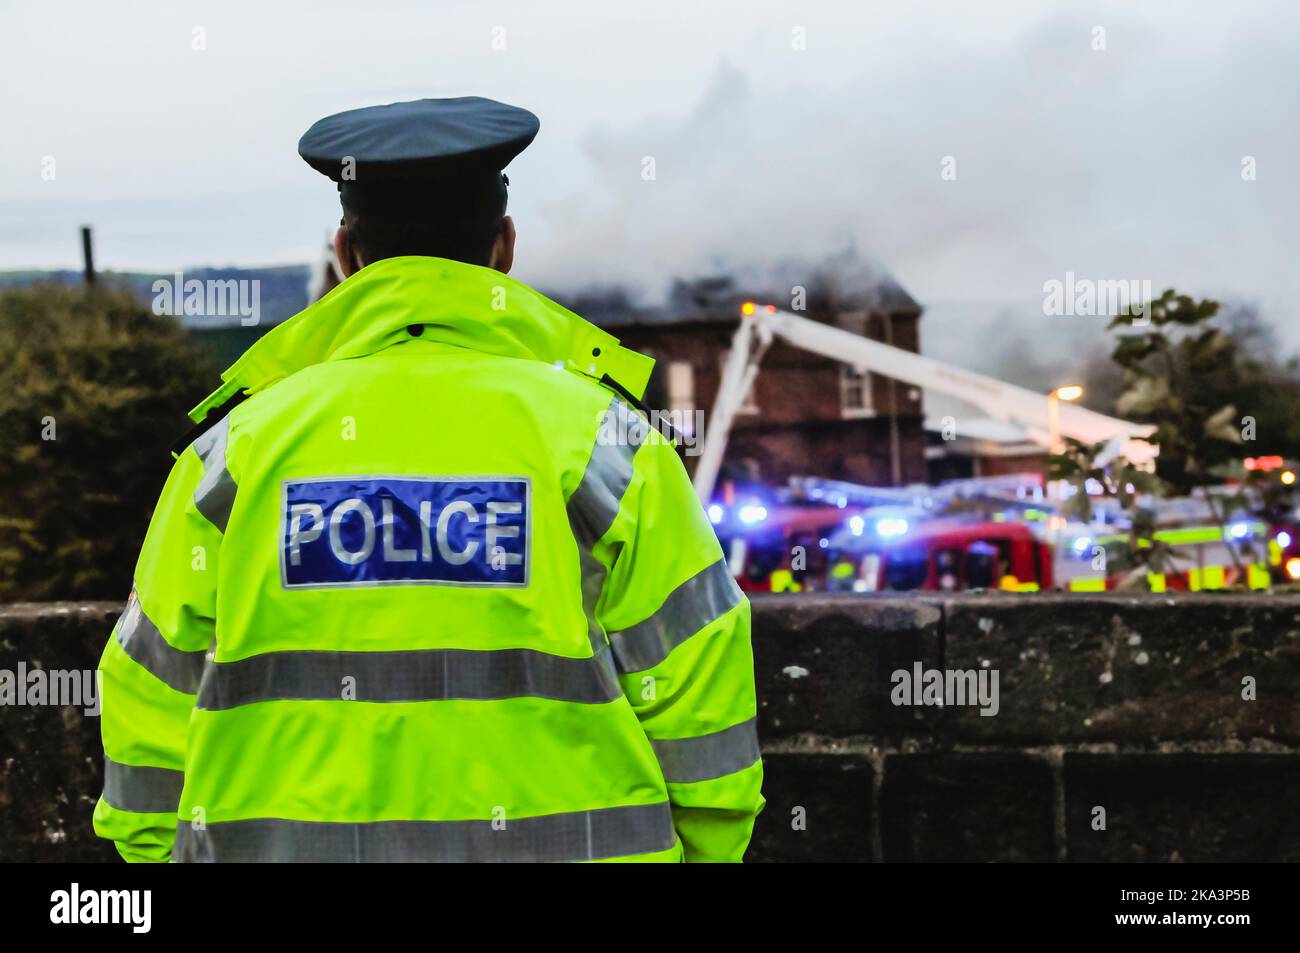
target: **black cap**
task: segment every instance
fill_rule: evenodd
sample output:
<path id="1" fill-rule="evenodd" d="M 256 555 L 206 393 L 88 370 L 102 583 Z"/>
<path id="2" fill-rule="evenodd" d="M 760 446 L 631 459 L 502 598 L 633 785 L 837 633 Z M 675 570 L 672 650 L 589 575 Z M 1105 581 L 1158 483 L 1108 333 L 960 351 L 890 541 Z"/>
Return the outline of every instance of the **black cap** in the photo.
<path id="1" fill-rule="evenodd" d="M 491 191 L 504 194 L 503 169 L 535 139 L 541 123 L 531 111 L 477 96 L 442 99 L 425 99 L 357 109 L 332 115 L 315 122 L 299 140 L 298 152 L 308 164 L 338 184 L 345 207 L 377 206 L 389 211 L 409 211 L 420 206 L 421 192 L 466 196 Z"/>

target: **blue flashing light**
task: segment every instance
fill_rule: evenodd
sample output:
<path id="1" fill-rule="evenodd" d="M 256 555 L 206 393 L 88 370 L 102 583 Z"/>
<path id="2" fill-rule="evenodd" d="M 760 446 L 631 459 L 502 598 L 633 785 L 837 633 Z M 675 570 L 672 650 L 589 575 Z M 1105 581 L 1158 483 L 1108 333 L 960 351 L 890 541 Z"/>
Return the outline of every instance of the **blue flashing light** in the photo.
<path id="1" fill-rule="evenodd" d="M 1281 531 L 1276 534 L 1275 540 L 1280 548 L 1287 549 L 1292 545 L 1292 538 L 1289 532 L 1285 531 Z"/>
<path id="2" fill-rule="evenodd" d="M 1235 522 L 1228 528 L 1233 539 L 1243 539 L 1251 534 L 1251 525 L 1247 522 Z"/>
<path id="3" fill-rule="evenodd" d="M 851 533 L 855 536 L 861 536 L 865 529 L 865 520 L 859 515 L 853 515 L 848 521 L 848 525 Z"/>
<path id="4" fill-rule="evenodd" d="M 757 504 L 750 504 L 741 507 L 738 512 L 738 517 L 741 522 L 748 525 L 752 525 L 764 521 L 768 516 L 767 510 L 764 506 Z"/>
<path id="5" fill-rule="evenodd" d="M 707 512 L 710 522 L 716 525 L 722 522 L 724 515 L 723 507 L 717 504 L 713 504 L 708 507 Z"/>
<path id="6" fill-rule="evenodd" d="M 908 531 L 909 525 L 906 519 L 899 517 L 885 517 L 877 521 L 875 527 L 876 533 L 883 538 L 895 538 L 904 535 Z"/>

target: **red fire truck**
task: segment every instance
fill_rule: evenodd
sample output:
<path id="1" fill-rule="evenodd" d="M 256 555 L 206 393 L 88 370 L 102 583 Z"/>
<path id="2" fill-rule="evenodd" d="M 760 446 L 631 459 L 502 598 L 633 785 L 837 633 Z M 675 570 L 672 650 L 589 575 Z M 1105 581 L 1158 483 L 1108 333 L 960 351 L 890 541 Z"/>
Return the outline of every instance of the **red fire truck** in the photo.
<path id="1" fill-rule="evenodd" d="M 749 502 L 735 509 L 734 517 L 718 503 L 709 508 L 730 567 L 742 590 L 754 592 L 803 591 L 826 588 L 824 582 L 828 574 L 827 539 L 857 510 L 828 506 L 771 505 Z"/>
<path id="2" fill-rule="evenodd" d="M 943 591 L 1002 588 L 1029 591 L 1051 588 L 1054 584 L 1052 549 L 1022 523 L 947 519 L 928 521 L 911 530 L 900 517 L 881 518 L 871 533 L 867 527 L 832 554 L 828 583 L 830 588 L 863 592 L 920 590 Z"/>

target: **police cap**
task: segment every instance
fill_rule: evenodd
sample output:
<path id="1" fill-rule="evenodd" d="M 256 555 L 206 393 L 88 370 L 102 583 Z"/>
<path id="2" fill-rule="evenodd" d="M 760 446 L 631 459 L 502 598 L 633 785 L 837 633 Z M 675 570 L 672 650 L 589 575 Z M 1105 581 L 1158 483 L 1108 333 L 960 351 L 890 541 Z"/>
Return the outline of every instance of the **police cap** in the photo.
<path id="1" fill-rule="evenodd" d="M 447 203 L 461 204 L 496 194 L 503 202 L 506 181 L 501 171 L 536 138 L 540 123 L 531 111 L 479 97 L 416 100 L 350 110 L 329 116 L 314 123 L 299 141 L 298 152 L 308 164 L 338 184 L 345 210 L 375 209 L 390 214 L 420 215 L 425 210 L 437 215 Z"/>

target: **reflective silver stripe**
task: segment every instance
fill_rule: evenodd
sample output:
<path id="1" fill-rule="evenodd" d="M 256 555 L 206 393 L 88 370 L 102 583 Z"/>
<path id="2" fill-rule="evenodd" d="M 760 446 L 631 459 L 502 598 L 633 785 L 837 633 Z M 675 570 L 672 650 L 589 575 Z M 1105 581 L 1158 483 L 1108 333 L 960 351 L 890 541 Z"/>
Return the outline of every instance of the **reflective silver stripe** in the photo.
<path id="1" fill-rule="evenodd" d="M 676 840 L 668 802 L 518 818 L 505 818 L 504 826 L 491 820 L 423 821 L 383 821 L 367 823 L 330 823 L 265 818 L 209 823 L 201 831 L 184 820 L 178 823 L 173 859 L 181 862 L 563 862 L 627 856 L 669 850 Z"/>
<path id="2" fill-rule="evenodd" d="M 631 424 L 625 404 L 614 397 L 603 415 L 592 452 L 579 485 L 566 504 L 570 525 L 579 549 L 583 611 L 587 620 L 589 641 L 595 651 L 606 645 L 606 637 L 595 616 L 595 608 L 605 580 L 605 568 L 592 552 L 594 545 L 612 526 L 633 473 L 633 457 L 645 435 L 631 426 L 620 427 L 620 422 Z M 631 439 L 619 439 L 625 434 Z"/>
<path id="3" fill-rule="evenodd" d="M 589 641 L 593 648 L 593 652 L 608 651 L 608 644 L 606 635 L 596 616 L 596 606 L 602 590 L 606 574 L 604 565 L 587 549 L 580 547 L 580 561 L 583 610 L 587 621 Z"/>
<path id="4" fill-rule="evenodd" d="M 457 699 L 494 700 L 521 697 L 540 697 L 569 702 L 603 704 L 622 696 L 610 652 L 607 647 L 592 658 L 570 658 L 529 649 L 481 650 L 449 649 L 378 652 L 352 651 L 292 651 L 267 653 L 236 661 L 207 663 L 199 690 L 198 709 L 221 710 L 259 702 L 281 700 L 346 700 L 364 702 L 413 702 Z"/>
<path id="5" fill-rule="evenodd" d="M 103 798 L 111 806 L 119 810 L 140 813 L 177 813 L 184 782 L 184 775 L 182 771 L 156 767 L 124 765 L 105 757 L 105 775 L 103 791 Z"/>
<path id="6" fill-rule="evenodd" d="M 704 781 L 722 777 L 753 765 L 760 757 L 755 718 L 751 719 L 718 732 L 696 737 L 667 740 L 650 740 L 658 759 L 666 781 L 681 783 Z"/>
<path id="7" fill-rule="evenodd" d="M 644 444 L 650 430 L 646 421 L 622 400 L 614 397 L 605 411 L 590 458 L 579 485 L 566 504 L 571 528 L 579 548 L 583 609 L 587 620 L 589 640 L 595 651 L 607 646 L 606 634 L 596 618 L 595 610 L 604 584 L 606 569 L 591 550 L 612 526 L 633 474 L 633 459 L 638 448 Z"/>
<path id="8" fill-rule="evenodd" d="M 198 690 L 206 656 L 206 651 L 190 652 L 179 650 L 168 643 L 154 623 L 144 614 L 138 598 L 133 594 L 117 624 L 117 639 L 126 654 L 156 677 L 175 690 L 194 695 Z"/>
<path id="9" fill-rule="evenodd" d="M 613 524 L 633 473 L 633 459 L 638 448 L 644 444 L 649 432 L 649 424 L 623 401 L 615 398 L 611 402 L 603 418 L 593 450 L 581 481 L 569 500 L 567 506 L 570 522 L 580 546 L 590 550 Z"/>
<path id="10" fill-rule="evenodd" d="M 681 644 L 742 601 L 743 596 L 723 558 L 674 589 L 656 613 L 643 621 L 620 632 L 610 633 L 610 640 L 620 672 L 642 671 L 661 663 L 677 645 Z"/>
<path id="11" fill-rule="evenodd" d="M 195 491 L 194 502 L 200 513 L 224 534 L 235 496 L 237 486 L 226 467 L 226 451 L 230 419 L 226 417 L 196 439 L 193 446 L 204 466 L 204 473 Z"/>

